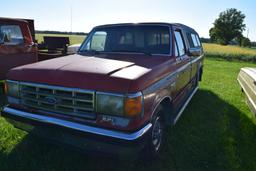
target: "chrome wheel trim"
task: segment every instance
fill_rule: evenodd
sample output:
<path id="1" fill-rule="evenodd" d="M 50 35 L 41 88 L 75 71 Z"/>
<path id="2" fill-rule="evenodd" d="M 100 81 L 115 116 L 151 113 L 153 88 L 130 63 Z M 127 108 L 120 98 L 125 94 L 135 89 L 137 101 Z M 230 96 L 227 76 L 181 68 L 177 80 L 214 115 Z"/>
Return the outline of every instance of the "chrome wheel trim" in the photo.
<path id="1" fill-rule="evenodd" d="M 154 125 L 152 129 L 152 144 L 154 148 L 155 151 L 157 152 L 159 149 L 162 143 L 163 130 L 161 120 L 160 122 L 160 117 L 158 116 L 155 121 Z"/>

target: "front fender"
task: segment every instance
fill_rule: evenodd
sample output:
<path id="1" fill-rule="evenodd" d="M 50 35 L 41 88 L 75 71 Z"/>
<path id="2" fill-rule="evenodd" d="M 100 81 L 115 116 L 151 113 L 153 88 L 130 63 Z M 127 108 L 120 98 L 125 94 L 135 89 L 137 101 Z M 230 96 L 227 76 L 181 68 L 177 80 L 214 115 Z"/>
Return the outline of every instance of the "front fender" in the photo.
<path id="1" fill-rule="evenodd" d="M 149 87 L 145 90 L 143 92 L 144 98 L 144 102 L 145 106 L 144 109 L 146 116 L 148 120 L 151 120 L 155 111 L 160 104 L 167 99 L 171 102 L 172 101 L 172 97 L 171 96 L 173 90 L 174 92 L 176 77 L 176 76 L 177 75 L 171 74 L 170 75 L 162 79 Z"/>

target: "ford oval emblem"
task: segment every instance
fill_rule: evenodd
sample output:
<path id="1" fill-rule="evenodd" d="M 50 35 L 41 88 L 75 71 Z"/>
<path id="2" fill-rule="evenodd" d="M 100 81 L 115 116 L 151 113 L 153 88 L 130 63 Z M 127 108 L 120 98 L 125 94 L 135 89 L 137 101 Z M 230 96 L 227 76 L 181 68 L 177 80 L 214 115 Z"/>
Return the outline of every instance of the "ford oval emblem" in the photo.
<path id="1" fill-rule="evenodd" d="M 57 99 L 54 97 L 45 97 L 44 100 L 46 102 L 53 105 L 57 103 Z"/>

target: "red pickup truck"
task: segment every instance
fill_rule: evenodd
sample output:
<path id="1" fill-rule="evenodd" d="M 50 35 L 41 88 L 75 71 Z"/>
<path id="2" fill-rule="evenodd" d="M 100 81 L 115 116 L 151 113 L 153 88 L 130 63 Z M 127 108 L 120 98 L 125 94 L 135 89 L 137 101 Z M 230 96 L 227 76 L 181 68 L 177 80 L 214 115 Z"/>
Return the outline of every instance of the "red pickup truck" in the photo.
<path id="1" fill-rule="evenodd" d="M 139 24 L 119 24 L 98 26 L 93 29 L 81 46 L 77 54 L 14 68 L 8 74 L 6 85 L 9 105 L 4 107 L 1 115 L 16 127 L 47 138 L 75 146 L 83 149 L 125 155 L 134 155 L 144 150 L 143 154 L 153 157 L 159 155 L 164 142 L 166 127 L 175 124 L 179 118 L 198 88 L 198 81 L 201 80 L 203 68 L 203 50 L 197 32 L 190 27 L 180 24 L 158 23 L 141 23 Z"/>
<path id="2" fill-rule="evenodd" d="M 38 61 L 37 52 L 37 48 L 34 43 L 33 38 L 31 34 L 30 28 L 30 24 L 28 21 L 20 19 L 16 19 L 0 18 L 0 80 L 4 80 L 6 77 L 7 72 L 12 68 L 15 67 L 27 64 L 36 62 Z"/>

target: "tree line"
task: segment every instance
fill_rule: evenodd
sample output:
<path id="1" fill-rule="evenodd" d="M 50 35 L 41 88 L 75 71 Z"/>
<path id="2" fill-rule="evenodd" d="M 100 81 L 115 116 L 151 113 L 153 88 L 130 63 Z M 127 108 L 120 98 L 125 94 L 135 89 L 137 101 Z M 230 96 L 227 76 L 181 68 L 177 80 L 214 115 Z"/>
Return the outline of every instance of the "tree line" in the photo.
<path id="1" fill-rule="evenodd" d="M 88 35 L 88 33 L 82 32 L 74 32 L 60 31 L 44 31 L 36 30 L 35 33 L 38 34 L 57 34 L 72 35 L 84 35 L 84 36 Z"/>

